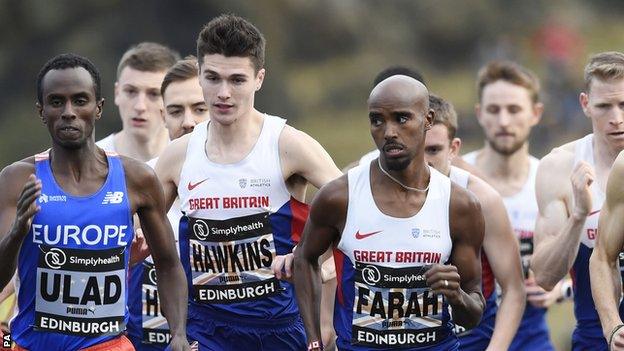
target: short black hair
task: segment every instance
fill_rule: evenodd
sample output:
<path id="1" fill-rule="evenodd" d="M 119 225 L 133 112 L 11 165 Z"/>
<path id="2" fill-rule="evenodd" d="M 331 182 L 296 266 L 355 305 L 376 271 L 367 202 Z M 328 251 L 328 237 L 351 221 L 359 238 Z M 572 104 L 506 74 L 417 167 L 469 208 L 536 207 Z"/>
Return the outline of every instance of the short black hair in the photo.
<path id="1" fill-rule="evenodd" d="M 403 66 L 391 66 L 378 73 L 373 82 L 373 88 L 379 84 L 382 81 L 392 76 L 397 75 L 404 75 L 415 79 L 419 81 L 426 86 L 425 81 L 421 73 L 416 70 Z"/>
<path id="2" fill-rule="evenodd" d="M 197 56 L 200 67 L 203 62 L 204 56 L 208 54 L 220 54 L 227 57 L 249 57 L 253 63 L 256 73 L 264 67 L 265 53 L 265 39 L 263 35 L 252 23 L 241 17 L 230 14 L 225 14 L 215 18 L 205 25 L 198 36 L 197 43 Z"/>
<path id="3" fill-rule="evenodd" d="M 51 70 L 59 70 L 71 68 L 81 67 L 88 71 L 91 76 L 93 81 L 96 99 L 98 102 L 101 98 L 101 79 L 99 71 L 91 61 L 85 57 L 71 53 L 64 53 L 56 56 L 47 61 L 38 73 L 37 80 L 37 94 L 38 102 L 42 104 L 43 98 L 42 84 L 44 76 Z"/>

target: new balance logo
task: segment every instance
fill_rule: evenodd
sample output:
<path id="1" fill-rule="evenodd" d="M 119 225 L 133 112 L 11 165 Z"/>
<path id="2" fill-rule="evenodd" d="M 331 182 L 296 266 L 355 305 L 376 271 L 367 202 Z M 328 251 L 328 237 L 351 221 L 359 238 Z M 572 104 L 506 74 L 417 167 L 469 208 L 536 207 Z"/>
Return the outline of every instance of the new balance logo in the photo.
<path id="1" fill-rule="evenodd" d="M 42 193 L 39 198 L 39 202 L 42 203 L 47 203 L 48 201 L 48 197 L 47 195 Z"/>
<path id="2" fill-rule="evenodd" d="M 118 204 L 122 202 L 124 194 L 125 193 L 117 191 L 115 192 L 107 192 L 102 202 L 102 204 Z"/>

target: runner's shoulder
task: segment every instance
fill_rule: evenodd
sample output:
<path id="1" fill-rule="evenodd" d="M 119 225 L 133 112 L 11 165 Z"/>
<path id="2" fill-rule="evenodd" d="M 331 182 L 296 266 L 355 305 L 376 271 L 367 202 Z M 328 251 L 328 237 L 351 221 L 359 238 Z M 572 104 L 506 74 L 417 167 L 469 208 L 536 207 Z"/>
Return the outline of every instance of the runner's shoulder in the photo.
<path id="1" fill-rule="evenodd" d="M 155 173 L 153 169 L 146 163 L 135 159 L 130 157 L 119 155 L 124 169 L 125 175 L 126 180 L 129 186 L 136 187 L 143 187 L 154 182 L 158 181 Z"/>
<path id="2" fill-rule="evenodd" d="M 503 203 L 502 198 L 498 192 L 490 185 L 486 182 L 480 178 L 470 173 L 467 189 L 475 195 L 483 209 L 492 208 L 491 206 L 497 206 Z"/>
<path id="3" fill-rule="evenodd" d="M 0 173 L 0 188 L 3 192 L 3 198 L 7 199 L 11 198 L 11 201 L 20 193 L 29 176 L 35 173 L 35 156 L 31 156 L 15 162 L 5 167 Z M 14 197 L 9 195 L 14 194 Z"/>
<path id="4" fill-rule="evenodd" d="M 450 210 L 454 217 L 458 218 L 462 218 L 466 217 L 470 218 L 476 214 L 481 212 L 481 204 L 479 200 L 475 194 L 469 190 L 465 189 L 461 186 L 451 182 Z"/>
<path id="5" fill-rule="evenodd" d="M 574 151 L 575 143 L 578 141 L 574 141 L 558 147 L 553 148 L 550 153 L 549 153 L 540 160 L 537 173 L 538 181 L 543 178 L 550 178 L 569 177 L 570 173 L 573 169 L 575 156 Z"/>
<path id="6" fill-rule="evenodd" d="M 323 213 L 332 214 L 339 214 L 346 210 L 348 203 L 348 178 L 347 174 L 345 174 L 331 181 L 322 187 L 315 196 L 312 202 L 312 208 L 316 210 L 321 209 Z"/>
<path id="7" fill-rule="evenodd" d="M 311 146 L 315 147 L 316 146 L 321 147 L 319 143 L 312 137 L 306 133 L 290 125 L 286 124 L 280 134 L 279 138 L 279 142 L 280 150 L 284 150 L 287 154 L 289 153 L 293 153 L 297 155 L 301 152 L 309 151 Z"/>
<path id="8" fill-rule="evenodd" d="M 183 160 L 186 154 L 189 141 L 191 137 L 192 133 L 188 133 L 170 142 L 159 156 L 157 164 L 164 162 L 169 165 L 169 164 L 173 164 L 177 161 Z"/>

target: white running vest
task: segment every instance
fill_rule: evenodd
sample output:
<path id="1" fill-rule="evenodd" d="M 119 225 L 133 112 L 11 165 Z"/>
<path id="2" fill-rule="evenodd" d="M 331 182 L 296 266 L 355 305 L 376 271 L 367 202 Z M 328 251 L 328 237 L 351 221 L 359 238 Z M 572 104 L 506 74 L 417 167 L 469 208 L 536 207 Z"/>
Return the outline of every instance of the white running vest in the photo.
<path id="1" fill-rule="evenodd" d="M 270 266 L 275 256 L 290 252 L 293 246 L 291 228 L 291 196 L 285 184 L 280 161 L 279 138 L 286 120 L 265 114 L 262 129 L 255 145 L 245 158 L 235 163 L 221 164 L 211 161 L 204 150 L 210 125 L 207 121 L 196 126 L 189 139 L 186 156 L 181 172 L 178 187 L 178 193 L 183 213 L 189 218 L 188 231 L 184 237 L 180 232 L 180 243 L 185 245 L 188 256 L 181 252 L 183 263 L 190 271 L 193 285 L 191 292 L 193 304 L 202 304 L 217 314 L 231 313 L 239 317 L 258 318 L 269 309 L 277 317 L 287 312 L 291 314 L 297 312 L 291 289 L 281 288 L 290 285 L 280 282 L 275 278 Z M 267 304 L 253 307 L 246 302 Z"/>
<path id="2" fill-rule="evenodd" d="M 455 166 L 451 166 L 450 168 L 449 177 L 453 182 L 465 189 L 468 189 L 468 185 L 470 176 L 470 173 L 467 171 Z"/>
<path id="3" fill-rule="evenodd" d="M 535 193 L 536 176 L 539 160 L 533 156 L 529 156 L 530 165 L 528 177 L 526 182 L 520 191 L 512 196 L 502 197 L 513 229 L 520 244 L 520 252 L 522 259 L 523 271 L 525 278 L 528 277 L 528 272 L 530 265 L 530 261 L 533 251 L 533 240 L 535 225 L 538 214 L 538 208 Z M 476 166 L 476 158 L 479 151 L 474 151 L 461 157 L 471 165 Z"/>
<path id="4" fill-rule="evenodd" d="M 348 208 L 344 229 L 337 247 L 339 279 L 335 319 L 335 325 L 339 338 L 339 344 L 348 343 L 365 347 L 390 347 L 398 345 L 415 347 L 435 345 L 446 340 L 451 331 L 447 306 L 442 295 L 433 294 L 427 286 L 424 274 L 431 264 L 443 264 L 448 261 L 452 250 L 449 222 L 449 208 L 451 189 L 451 180 L 430 166 L 431 175 L 429 189 L 424 204 L 418 213 L 408 218 L 398 218 L 384 214 L 376 205 L 372 194 L 370 180 L 370 164 L 365 163 L 348 171 Z"/>

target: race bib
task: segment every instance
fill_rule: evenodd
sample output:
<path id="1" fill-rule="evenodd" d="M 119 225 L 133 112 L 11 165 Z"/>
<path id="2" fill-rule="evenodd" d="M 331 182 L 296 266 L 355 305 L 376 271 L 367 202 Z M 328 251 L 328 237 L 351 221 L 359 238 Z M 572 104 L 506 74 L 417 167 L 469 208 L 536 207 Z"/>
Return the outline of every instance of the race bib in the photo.
<path id="1" fill-rule="evenodd" d="M 52 247 L 41 244 L 37 268 L 35 314 L 34 326 L 36 330 L 91 337 L 118 334 L 125 330 L 124 318 L 126 307 L 126 286 L 125 247 L 99 250 L 86 250 Z"/>
<path id="2" fill-rule="evenodd" d="M 143 263 L 142 292 L 142 325 L 143 335 L 142 342 L 145 343 L 165 346 L 169 344 L 171 338 L 167 321 L 165 317 L 161 315 L 161 307 L 157 289 L 157 283 L 156 271 L 154 263 L 146 260 Z"/>
<path id="3" fill-rule="evenodd" d="M 260 299 L 281 293 L 280 284 L 270 268 L 276 254 L 271 226 L 269 220 L 269 213 L 261 213 L 252 215 L 224 220 L 213 220 L 190 218 L 189 242 L 190 264 L 193 282 L 193 294 L 195 301 L 203 303 L 222 303 L 226 304 Z"/>
<path id="4" fill-rule="evenodd" d="M 352 344 L 375 348 L 400 347 L 420 347 L 434 345 L 442 341 L 448 336 L 448 332 L 444 326 L 444 312 L 446 307 L 442 295 L 433 293 L 426 284 L 425 272 L 431 267 L 426 266 L 399 268 L 392 268 L 356 262 L 355 269 L 355 295 L 352 325 Z"/>

